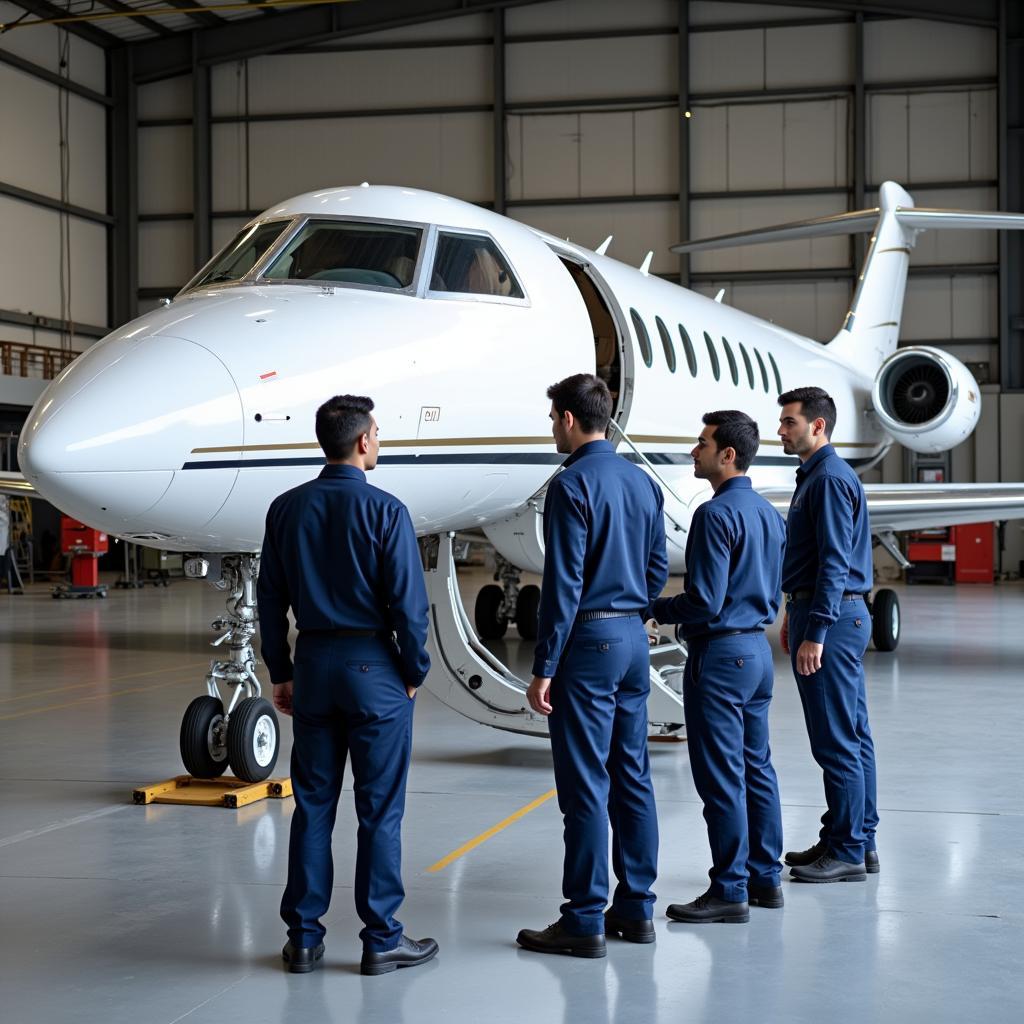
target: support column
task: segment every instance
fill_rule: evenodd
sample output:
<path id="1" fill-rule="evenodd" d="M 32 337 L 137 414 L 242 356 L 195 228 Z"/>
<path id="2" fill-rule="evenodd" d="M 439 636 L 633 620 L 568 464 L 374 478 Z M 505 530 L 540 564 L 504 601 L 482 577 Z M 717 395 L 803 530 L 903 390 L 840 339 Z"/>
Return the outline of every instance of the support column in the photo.
<path id="1" fill-rule="evenodd" d="M 866 134 L 867 128 L 867 119 L 864 62 L 864 15 L 859 11 L 856 15 L 854 37 L 853 147 L 852 173 L 853 177 L 854 210 L 860 210 L 866 208 L 867 154 Z M 866 248 L 866 236 L 859 231 L 853 235 L 853 269 L 855 278 L 859 274 L 865 258 Z"/>
<path id="2" fill-rule="evenodd" d="M 123 46 L 108 51 L 107 63 L 108 89 L 114 102 L 107 117 L 108 211 L 115 220 L 108 233 L 108 314 L 111 326 L 119 326 L 138 316 L 138 141 L 137 87 L 134 82 L 132 47 Z"/>
<path id="3" fill-rule="evenodd" d="M 507 205 L 506 158 L 506 82 L 505 13 L 503 7 L 496 7 L 493 13 L 494 24 L 493 39 L 493 152 L 494 168 L 493 209 L 500 214 L 505 214 Z"/>
<path id="4" fill-rule="evenodd" d="M 211 97 L 210 92 L 211 71 L 210 66 L 199 63 L 199 30 L 192 33 L 193 49 L 192 83 L 193 89 L 192 145 L 193 175 L 193 270 L 197 270 L 208 261 L 212 253 Z"/>
<path id="5" fill-rule="evenodd" d="M 690 239 L 690 179 L 689 156 L 690 98 L 689 65 L 689 0 L 678 0 L 678 138 L 679 220 L 678 242 Z M 690 254 L 679 254 L 679 283 L 686 288 L 690 286 Z"/>
<path id="6" fill-rule="evenodd" d="M 1024 212 L 1024 69 L 1019 65 L 1024 53 L 1024 14 L 1017 3 L 1001 0 L 998 36 L 998 79 L 999 209 L 1011 212 Z M 1005 231 L 999 233 L 999 319 L 1000 387 L 1003 392 L 1024 390 L 1024 250 L 1024 243 L 1019 232 Z"/>

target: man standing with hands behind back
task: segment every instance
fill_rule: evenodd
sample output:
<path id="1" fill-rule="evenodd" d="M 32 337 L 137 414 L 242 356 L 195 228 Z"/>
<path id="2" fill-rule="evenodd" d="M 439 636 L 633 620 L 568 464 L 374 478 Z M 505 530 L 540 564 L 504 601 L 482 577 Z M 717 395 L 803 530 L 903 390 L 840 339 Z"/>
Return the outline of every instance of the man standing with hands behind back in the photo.
<path id="1" fill-rule="evenodd" d="M 548 717 L 559 805 L 564 819 L 563 903 L 559 921 L 542 930 L 522 929 L 516 941 L 530 951 L 594 958 L 606 956 L 605 933 L 640 943 L 654 942 L 652 886 L 657 872 L 658 830 L 647 742 L 647 698 L 650 690 L 648 642 L 641 615 L 666 583 L 668 570 L 661 490 L 643 471 L 617 455 L 605 436 L 613 405 L 606 383 L 591 374 L 577 374 L 550 387 L 552 429 L 558 451 L 570 455 L 549 485 L 544 504 L 545 561 L 533 679 L 526 694 L 533 710 Z M 613 866 L 618 883 L 608 912 L 608 820 L 612 829 Z"/>
<path id="2" fill-rule="evenodd" d="M 804 387 L 780 395 L 780 436 L 785 453 L 799 456 L 801 463 L 787 521 L 787 545 L 781 584 L 788 597 L 784 642 L 788 642 L 813 756 L 823 771 L 826 806 L 818 841 L 807 850 L 785 854 L 794 880 L 813 883 L 860 881 L 880 868 L 874 839 L 877 826 L 875 751 L 868 721 L 863 658 L 871 633 L 871 621 L 865 600 L 873 584 L 872 542 L 865 495 L 860 479 L 829 443 L 837 419 L 835 401 L 819 387 Z"/>
<path id="3" fill-rule="evenodd" d="M 410 513 L 396 497 L 366 483 L 366 472 L 375 468 L 380 446 L 370 398 L 342 394 L 324 403 L 316 413 L 316 435 L 328 461 L 318 477 L 279 496 L 269 509 L 258 584 L 258 601 L 263 657 L 273 682 L 275 707 L 293 718 L 292 780 L 295 803 L 290 836 L 288 879 L 280 910 L 290 938 L 282 953 L 290 973 L 307 973 L 319 966 L 324 952 L 322 916 L 327 913 L 333 885 L 332 836 L 346 759 L 351 761 L 358 829 L 354 898 L 363 924 L 361 974 L 376 975 L 423 963 L 438 953 L 434 939 L 409 940 L 394 915 L 405 896 L 401 875 L 401 829 L 410 756 L 414 698 L 431 665 L 425 647 L 429 607 Z M 298 635 L 293 666 L 288 643 L 288 607 L 294 611 Z"/>

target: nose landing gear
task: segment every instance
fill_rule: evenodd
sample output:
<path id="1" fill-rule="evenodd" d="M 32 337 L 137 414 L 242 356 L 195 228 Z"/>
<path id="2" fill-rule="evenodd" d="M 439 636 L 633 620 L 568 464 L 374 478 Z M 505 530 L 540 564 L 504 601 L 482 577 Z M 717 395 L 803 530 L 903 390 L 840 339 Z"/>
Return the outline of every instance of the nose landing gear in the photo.
<path id="1" fill-rule="evenodd" d="M 217 589 L 228 592 L 227 615 L 214 621 L 211 628 L 223 632 L 211 646 L 227 645 L 229 658 L 213 660 L 206 678 L 207 694 L 196 698 L 187 708 L 181 724 L 180 750 L 185 769 L 196 778 L 213 778 L 222 774 L 229 766 L 236 777 L 250 783 L 262 781 L 270 776 L 277 762 L 280 735 L 276 714 L 271 704 L 262 697 L 261 686 L 255 674 L 256 660 L 252 645 L 256 629 L 255 583 L 259 566 L 259 556 L 243 554 L 222 557 L 220 578 L 213 584 Z M 226 708 L 220 690 L 221 683 L 234 690 Z M 206 565 L 202 562 L 202 570 L 197 569 L 189 575 L 205 576 Z"/>

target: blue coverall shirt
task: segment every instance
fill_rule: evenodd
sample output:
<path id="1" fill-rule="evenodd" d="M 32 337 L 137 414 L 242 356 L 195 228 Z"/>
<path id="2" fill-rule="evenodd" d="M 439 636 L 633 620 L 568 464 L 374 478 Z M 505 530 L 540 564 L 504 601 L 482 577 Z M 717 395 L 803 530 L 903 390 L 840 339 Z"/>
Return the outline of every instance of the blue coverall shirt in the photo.
<path id="1" fill-rule="evenodd" d="M 533 674 L 546 679 L 554 676 L 579 612 L 597 610 L 634 611 L 639 615 L 664 588 L 668 571 L 661 488 L 641 470 L 616 454 L 610 441 L 598 440 L 581 445 L 563 464 L 563 469 L 548 486 L 544 510 L 545 560 Z"/>
<path id="2" fill-rule="evenodd" d="M 872 588 L 873 570 L 871 533 L 865 493 L 859 477 L 830 445 L 825 445 L 796 470 L 797 487 L 792 499 L 787 520 L 787 545 L 782 574 L 782 589 L 788 594 L 804 590 L 813 594 L 805 640 L 824 644 L 828 630 L 839 618 L 843 593 L 868 594 Z"/>
<path id="3" fill-rule="evenodd" d="M 686 546 L 687 575 L 683 594 L 654 601 L 650 613 L 659 623 L 681 623 L 683 636 L 688 640 L 704 635 L 741 630 L 762 629 L 775 621 L 781 601 L 779 582 L 786 540 L 784 520 L 766 500 L 753 491 L 749 478 L 740 475 L 724 482 L 711 500 L 698 507 L 693 516 Z"/>
<path id="4" fill-rule="evenodd" d="M 274 684 L 293 680 L 293 667 L 288 640 L 287 608 L 292 607 L 298 631 L 367 630 L 395 636 L 398 647 L 396 654 L 403 682 L 416 687 L 424 680 L 431 664 L 424 647 L 428 625 L 428 604 L 415 532 L 407 508 L 396 497 L 367 483 L 364 471 L 349 465 L 326 465 L 317 478 L 279 495 L 268 511 L 257 589 L 262 655 Z"/>

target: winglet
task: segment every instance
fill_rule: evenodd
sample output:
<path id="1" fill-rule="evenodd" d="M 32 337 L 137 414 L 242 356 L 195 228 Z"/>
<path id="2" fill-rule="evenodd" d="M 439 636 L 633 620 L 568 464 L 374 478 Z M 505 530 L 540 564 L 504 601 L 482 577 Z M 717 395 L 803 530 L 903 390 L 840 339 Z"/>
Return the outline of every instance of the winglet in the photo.
<path id="1" fill-rule="evenodd" d="M 645 257 L 639 269 L 644 276 L 648 276 L 650 267 L 653 259 L 654 253 L 653 251 L 649 251 Z"/>
<path id="2" fill-rule="evenodd" d="M 602 256 L 606 254 L 613 239 L 613 235 L 609 235 L 594 251 L 598 254 Z"/>

